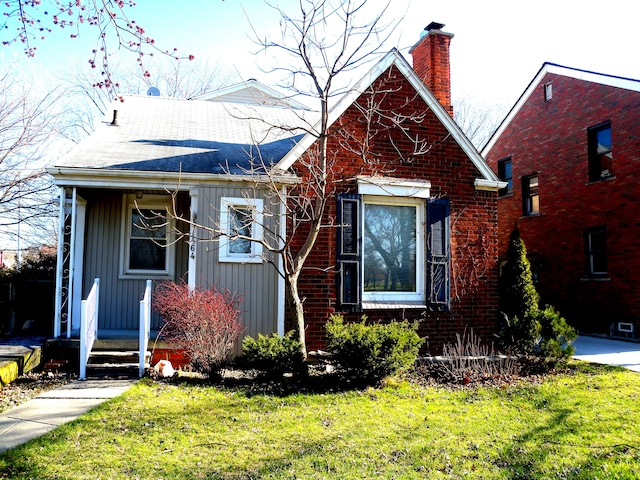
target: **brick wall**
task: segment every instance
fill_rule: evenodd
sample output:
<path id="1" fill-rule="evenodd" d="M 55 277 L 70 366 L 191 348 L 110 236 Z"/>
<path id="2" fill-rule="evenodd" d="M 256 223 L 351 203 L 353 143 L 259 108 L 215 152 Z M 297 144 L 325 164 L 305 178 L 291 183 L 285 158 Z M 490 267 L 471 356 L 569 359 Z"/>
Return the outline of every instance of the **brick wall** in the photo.
<path id="1" fill-rule="evenodd" d="M 377 82 L 371 92 L 362 95 L 358 101 L 361 106 L 376 104 L 381 114 L 396 113 L 397 117 L 420 119 L 404 121 L 408 136 L 397 128 L 383 128 L 384 117 L 374 113 L 376 129 L 367 132 L 361 111 L 351 106 L 333 126 L 329 144 L 330 157 L 335 155 L 330 183 L 336 194 L 357 192 L 356 175 L 384 175 L 396 178 L 430 180 L 432 197 L 448 197 L 451 205 L 452 254 L 451 312 L 426 312 L 422 309 L 408 310 L 369 310 L 365 312 L 371 320 L 416 319 L 421 321 L 420 335 L 428 337 L 428 348 L 433 353 L 439 352 L 443 343 L 453 341 L 456 335 L 470 328 L 488 342 L 497 328 L 497 193 L 475 191 L 474 179 L 481 177 L 474 165 L 397 69 L 391 67 Z M 305 310 L 308 327 L 306 334 L 309 349 L 324 348 L 324 325 L 330 314 L 338 312 L 336 293 L 336 252 L 337 228 L 328 227 L 323 229 L 299 283 L 301 294 L 305 299 Z M 424 139 L 429 150 L 425 155 L 411 155 L 413 146 L 408 137 Z M 327 204 L 325 225 L 335 225 L 336 201 L 333 197 Z M 359 154 L 350 151 L 363 144 L 366 137 L 370 147 Z M 348 319 L 357 319 L 363 314 L 343 312 Z M 345 143 L 354 148 L 344 148 Z"/>
<path id="2" fill-rule="evenodd" d="M 513 172 L 513 194 L 498 200 L 500 252 L 504 256 L 511 229 L 517 224 L 530 256 L 539 258 L 540 265 L 538 289 L 544 302 L 554 305 L 578 328 L 585 331 L 608 333 L 611 322 L 624 321 L 637 322 L 640 315 L 640 297 L 636 289 L 640 284 L 640 224 L 638 210 L 640 199 L 638 176 L 640 172 L 640 138 L 637 134 L 640 123 L 640 93 L 575 79 L 565 76 L 547 73 L 510 125 L 487 155 L 490 166 L 496 171 L 499 159 L 511 156 Z M 597 182 L 589 182 L 588 167 L 587 128 L 611 120 L 613 143 L 613 177 Z M 598 279 L 585 277 L 584 228 L 606 226 L 608 276 Z M 540 216 L 522 217 L 522 177 L 536 172 L 539 178 Z M 549 102 L 544 100 L 543 85 L 552 82 L 553 96 Z"/>

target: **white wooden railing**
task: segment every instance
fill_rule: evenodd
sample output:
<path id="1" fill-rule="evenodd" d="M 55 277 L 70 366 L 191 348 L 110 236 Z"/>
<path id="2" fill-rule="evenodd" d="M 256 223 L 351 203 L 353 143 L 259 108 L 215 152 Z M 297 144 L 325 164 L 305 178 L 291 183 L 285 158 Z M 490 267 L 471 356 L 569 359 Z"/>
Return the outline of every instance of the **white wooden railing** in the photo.
<path id="1" fill-rule="evenodd" d="M 80 373 L 79 378 L 82 380 L 86 379 L 86 371 L 89 356 L 95 340 L 97 338 L 98 320 L 99 294 L 99 285 L 100 281 L 97 277 L 86 300 L 82 300 L 81 305 L 80 349 Z"/>
<path id="2" fill-rule="evenodd" d="M 147 280 L 143 298 L 140 302 L 139 352 L 139 376 L 142 377 L 145 371 L 145 362 L 150 332 L 151 316 L 151 296 L 152 282 L 151 280 Z"/>

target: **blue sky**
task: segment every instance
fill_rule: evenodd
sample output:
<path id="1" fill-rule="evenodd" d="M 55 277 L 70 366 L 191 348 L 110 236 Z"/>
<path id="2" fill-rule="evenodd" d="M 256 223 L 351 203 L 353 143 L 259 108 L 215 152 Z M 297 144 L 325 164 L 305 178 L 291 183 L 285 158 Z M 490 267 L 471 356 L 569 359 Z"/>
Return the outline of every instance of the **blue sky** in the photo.
<path id="1" fill-rule="evenodd" d="M 401 22 L 387 48 L 396 47 L 410 60 L 408 50 L 419 38 L 420 33 L 429 22 L 436 21 L 446 24 L 444 30 L 455 34 L 451 44 L 452 92 L 454 97 L 465 95 L 487 104 L 513 104 L 545 61 L 598 72 L 640 79 L 640 63 L 637 51 L 640 46 L 640 30 L 637 26 L 638 10 L 634 0 L 556 0 L 552 2 L 538 2 L 506 0 L 394 0 L 387 19 Z M 251 55 L 256 48 L 247 36 L 251 33 L 248 17 L 261 35 L 278 29 L 278 16 L 260 0 L 137 0 L 137 6 L 130 10 L 132 16 L 164 48 L 178 48 L 180 53 L 195 55 L 197 61 L 209 59 L 233 68 L 244 78 L 255 78 L 267 84 L 274 84 L 275 78 L 263 74 L 256 64 L 269 65 L 270 59 L 263 54 Z M 85 62 L 95 41 L 95 31 L 86 28 L 78 39 L 70 40 L 66 31 L 54 31 L 46 41 L 38 43 L 38 53 L 35 59 L 20 59 L 30 69 L 45 75 Z M 285 11 L 298 12 L 298 0 L 273 0 Z M 377 12 L 387 2 L 380 0 L 368 0 L 367 7 Z M 135 56 L 118 54 L 120 61 L 127 61 L 136 69 Z"/>

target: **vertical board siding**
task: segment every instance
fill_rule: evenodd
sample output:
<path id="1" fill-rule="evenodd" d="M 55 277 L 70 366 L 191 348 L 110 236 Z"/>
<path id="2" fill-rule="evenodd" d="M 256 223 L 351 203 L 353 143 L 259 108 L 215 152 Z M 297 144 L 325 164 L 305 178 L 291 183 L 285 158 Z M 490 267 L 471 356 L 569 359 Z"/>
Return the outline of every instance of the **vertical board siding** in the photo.
<path id="1" fill-rule="evenodd" d="M 121 237 L 123 205 L 123 192 L 108 190 L 91 190 L 82 193 L 87 200 L 87 209 L 85 239 L 85 253 L 83 279 L 83 298 L 87 295 L 95 277 L 100 278 L 101 282 L 99 313 L 99 330 L 137 330 L 139 326 L 139 304 L 145 288 L 146 279 L 119 279 Z M 188 263 L 188 244 L 181 240 L 175 246 L 175 281 L 179 282 L 186 272 Z M 151 328 L 157 330 L 160 326 L 161 320 L 157 314 L 153 314 Z M 179 209 L 189 202 L 186 195 L 187 200 L 180 199 Z"/>
<path id="2" fill-rule="evenodd" d="M 255 336 L 259 333 L 268 334 L 277 331 L 278 274 L 273 265 L 265 262 L 258 264 L 222 263 L 218 262 L 218 242 L 209 237 L 208 241 L 199 241 L 197 249 L 197 270 L 196 278 L 199 285 L 205 287 L 213 285 L 219 290 L 227 290 L 238 293 L 243 299 L 240 306 L 242 321 L 246 328 L 244 335 Z M 198 196 L 198 220 L 201 224 L 211 227 L 218 221 L 222 197 L 245 197 L 247 189 L 220 187 L 201 187 Z M 265 216 L 265 221 L 275 222 L 274 218 Z M 267 199 L 265 199 L 265 210 L 269 208 Z M 273 224 L 268 228 L 274 228 Z M 201 232 L 201 236 L 207 234 Z"/>

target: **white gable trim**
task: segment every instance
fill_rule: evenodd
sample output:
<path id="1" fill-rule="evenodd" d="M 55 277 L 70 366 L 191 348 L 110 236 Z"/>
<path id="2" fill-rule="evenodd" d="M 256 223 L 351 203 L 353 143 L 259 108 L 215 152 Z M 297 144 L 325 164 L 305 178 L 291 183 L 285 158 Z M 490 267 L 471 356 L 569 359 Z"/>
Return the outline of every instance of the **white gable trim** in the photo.
<path id="1" fill-rule="evenodd" d="M 448 113 L 422 81 L 407 62 L 397 50 L 393 49 L 389 52 L 347 93 L 341 99 L 329 112 L 328 125 L 332 125 L 355 101 L 365 91 L 391 66 L 395 65 L 416 90 L 426 104 L 430 108 L 480 172 L 483 178 L 487 180 L 498 181 L 498 178 Z M 307 133 L 285 157 L 276 166 L 284 172 L 291 167 L 317 139 L 312 133 Z M 318 129 L 319 123 L 314 126 L 314 131 Z"/>
<path id="2" fill-rule="evenodd" d="M 309 110 L 309 108 L 301 103 L 288 97 L 277 91 L 261 83 L 254 79 L 251 79 L 246 81 L 236 84 L 211 92 L 203 94 L 193 98 L 193 100 L 212 101 L 218 100 L 224 97 L 245 91 L 249 92 L 253 90 L 260 92 L 267 98 L 271 98 L 295 110 Z"/>
<path id="3" fill-rule="evenodd" d="M 640 81 L 627 78 L 614 76 L 583 70 L 576 69 L 547 62 L 545 62 L 523 93 L 516 102 L 489 141 L 482 149 L 482 155 L 485 157 L 516 116 L 527 101 L 540 85 L 545 76 L 549 73 L 608 86 L 626 89 L 631 91 L 640 92 Z"/>

